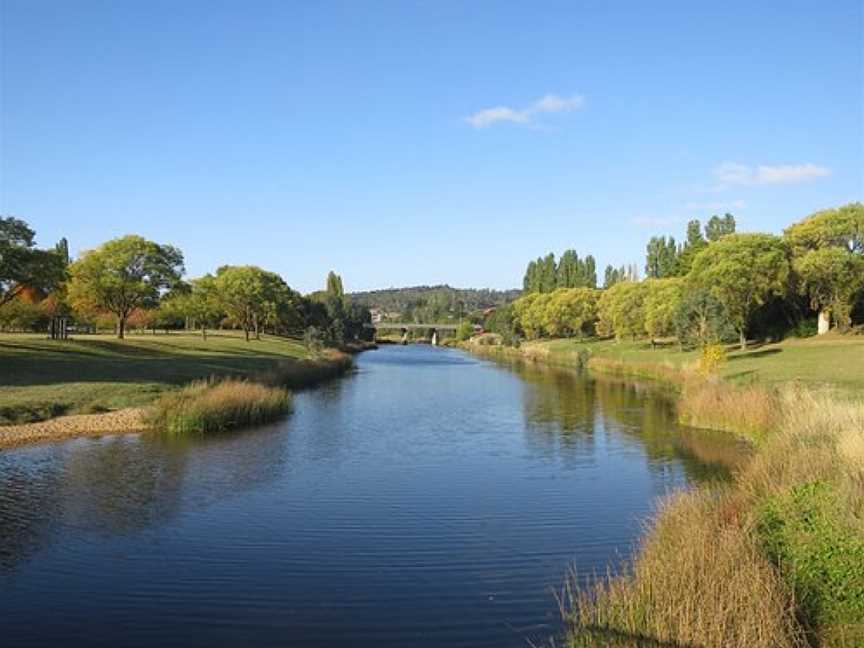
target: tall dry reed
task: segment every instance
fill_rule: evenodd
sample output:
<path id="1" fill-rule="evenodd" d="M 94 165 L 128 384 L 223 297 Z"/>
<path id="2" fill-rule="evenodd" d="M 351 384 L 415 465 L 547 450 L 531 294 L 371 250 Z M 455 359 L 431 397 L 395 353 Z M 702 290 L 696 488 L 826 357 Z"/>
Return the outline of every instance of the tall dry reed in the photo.
<path id="1" fill-rule="evenodd" d="M 216 381 L 197 381 L 179 390 L 165 395 L 154 404 L 149 421 L 153 427 L 173 433 L 201 433 L 218 432 L 233 428 L 264 423 L 274 420 L 289 411 L 291 406 L 291 395 L 284 389 L 236 379 L 225 379 Z"/>

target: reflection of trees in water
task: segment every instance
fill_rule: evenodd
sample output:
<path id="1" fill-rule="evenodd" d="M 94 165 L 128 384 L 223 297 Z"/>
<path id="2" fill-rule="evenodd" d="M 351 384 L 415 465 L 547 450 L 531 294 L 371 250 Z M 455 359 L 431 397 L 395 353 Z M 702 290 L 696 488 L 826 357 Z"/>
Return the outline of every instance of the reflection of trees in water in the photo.
<path id="1" fill-rule="evenodd" d="M 0 567 L 11 568 L 70 531 L 112 536 L 136 532 L 157 526 L 177 516 L 185 506 L 205 506 L 246 492 L 272 480 L 282 473 L 286 433 L 277 426 L 211 437 L 172 439 L 160 436 L 118 437 L 51 446 L 17 455 L 14 450 L 0 457 Z"/>
<path id="2" fill-rule="evenodd" d="M 680 461 L 688 478 L 698 480 L 727 477 L 729 469 L 739 464 L 743 456 L 740 445 L 731 436 L 679 427 L 672 398 L 655 384 L 600 375 L 596 376 L 565 369 L 558 369 L 534 363 L 514 362 L 509 366 L 529 384 L 524 401 L 525 419 L 536 441 L 542 442 L 542 447 L 586 454 L 591 452 L 597 425 L 612 429 L 641 446 L 648 457 L 650 470 L 665 472 L 672 460 Z"/>
<path id="3" fill-rule="evenodd" d="M 570 455 L 589 456 L 593 453 L 594 440 L 593 435 L 596 398 L 593 383 L 574 371 L 561 370 L 531 363 L 515 363 L 510 367 L 528 384 L 523 401 L 523 410 L 528 429 L 532 435 L 530 440 L 546 449 Z"/>
<path id="4" fill-rule="evenodd" d="M 672 397 L 656 384 L 624 380 L 603 376 L 594 377 L 597 395 L 606 425 L 641 443 L 650 460 L 649 469 L 660 470 L 671 459 L 679 459 L 689 480 L 725 479 L 741 457 L 741 446 L 730 436 L 717 433 L 690 430 L 679 426 Z"/>

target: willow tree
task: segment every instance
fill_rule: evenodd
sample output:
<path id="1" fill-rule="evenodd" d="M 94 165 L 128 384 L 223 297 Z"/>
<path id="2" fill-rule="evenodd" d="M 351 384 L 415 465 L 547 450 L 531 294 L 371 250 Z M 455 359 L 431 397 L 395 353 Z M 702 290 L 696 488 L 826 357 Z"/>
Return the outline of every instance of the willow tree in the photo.
<path id="1" fill-rule="evenodd" d="M 745 349 L 747 344 L 746 334 L 749 320 L 755 309 L 763 304 L 771 297 L 786 294 L 790 275 L 789 253 L 787 247 L 780 238 L 771 234 L 730 234 L 706 247 L 694 257 L 688 278 L 694 285 L 707 291 L 718 299 L 724 306 L 739 337 L 741 349 Z"/>
<path id="2" fill-rule="evenodd" d="M 73 305 L 80 310 L 112 313 L 116 319 L 118 339 L 124 338 L 128 317 L 137 309 L 153 308 L 158 302 L 160 294 L 179 280 L 184 270 L 182 252 L 172 245 L 161 245 L 136 235 L 128 235 L 108 242 L 93 250 L 86 252 L 69 267 L 68 296 Z"/>

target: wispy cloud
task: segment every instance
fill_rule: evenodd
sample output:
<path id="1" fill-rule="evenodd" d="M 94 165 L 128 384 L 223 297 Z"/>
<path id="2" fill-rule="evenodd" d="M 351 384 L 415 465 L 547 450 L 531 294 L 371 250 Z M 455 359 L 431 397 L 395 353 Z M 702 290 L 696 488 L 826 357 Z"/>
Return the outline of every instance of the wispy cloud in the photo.
<path id="1" fill-rule="evenodd" d="M 523 109 L 516 109 L 506 106 L 497 106 L 478 111 L 465 118 L 467 122 L 476 128 L 486 128 L 498 122 L 509 122 L 523 124 L 531 123 L 536 115 L 546 113 L 558 113 L 575 111 L 582 108 L 585 103 L 584 97 L 577 95 L 566 97 L 561 97 L 553 94 L 549 94 L 535 101 Z"/>
<path id="2" fill-rule="evenodd" d="M 720 211 L 734 209 L 743 209 L 747 206 L 744 200 L 732 200 L 734 201 L 700 202 L 691 202 L 686 204 L 684 208 L 688 209 L 704 211 Z"/>
<path id="3" fill-rule="evenodd" d="M 752 166 L 734 162 L 726 162 L 716 167 L 713 171 L 714 178 L 718 183 L 718 188 L 724 188 L 734 186 L 751 186 L 775 184 L 792 184 L 806 182 L 830 175 L 831 171 L 829 168 L 810 163 L 790 165 L 767 166 L 767 165 Z"/>

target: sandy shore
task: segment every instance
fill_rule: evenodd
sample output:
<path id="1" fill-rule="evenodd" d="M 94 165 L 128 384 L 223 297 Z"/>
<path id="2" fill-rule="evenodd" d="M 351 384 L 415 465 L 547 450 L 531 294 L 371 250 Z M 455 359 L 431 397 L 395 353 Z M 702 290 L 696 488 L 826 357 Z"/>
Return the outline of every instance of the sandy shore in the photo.
<path id="1" fill-rule="evenodd" d="M 105 413 L 63 416 L 39 422 L 7 426 L 0 426 L 0 449 L 41 442 L 61 440 L 74 437 L 141 432 L 148 429 L 143 420 L 144 408 L 129 408 Z"/>

